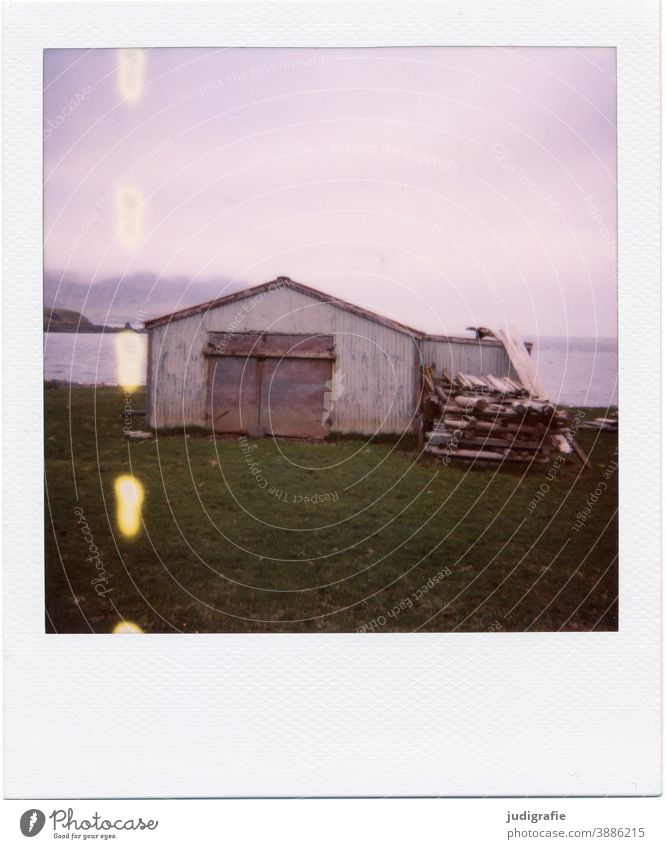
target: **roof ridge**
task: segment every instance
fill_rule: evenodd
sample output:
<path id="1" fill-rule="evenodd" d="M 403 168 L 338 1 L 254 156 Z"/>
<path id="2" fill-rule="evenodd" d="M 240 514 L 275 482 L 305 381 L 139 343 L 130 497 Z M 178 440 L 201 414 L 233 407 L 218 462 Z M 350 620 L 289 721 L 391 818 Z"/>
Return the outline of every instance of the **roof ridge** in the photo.
<path id="1" fill-rule="evenodd" d="M 439 336 L 427 333 L 333 295 L 296 281 L 286 275 L 280 275 L 270 281 L 250 287 L 151 319 L 144 322 L 144 326 L 148 329 L 192 316 L 259 293 L 285 287 L 294 289 L 325 303 L 328 303 L 372 321 L 376 322 L 421 341 L 429 340 L 462 342 L 472 344 L 479 344 L 480 340 L 453 336 Z M 494 347 L 502 344 L 496 340 L 484 339 L 481 344 Z"/>
<path id="2" fill-rule="evenodd" d="M 312 287 L 298 282 L 287 276 L 281 275 L 272 280 L 264 283 L 235 292 L 147 320 L 143 323 L 147 329 L 214 309 L 220 306 L 258 294 L 262 291 L 286 287 L 294 289 L 326 303 L 330 303 L 351 312 L 380 323 L 419 339 L 423 336 L 423 332 L 395 320 L 374 312 Z"/>

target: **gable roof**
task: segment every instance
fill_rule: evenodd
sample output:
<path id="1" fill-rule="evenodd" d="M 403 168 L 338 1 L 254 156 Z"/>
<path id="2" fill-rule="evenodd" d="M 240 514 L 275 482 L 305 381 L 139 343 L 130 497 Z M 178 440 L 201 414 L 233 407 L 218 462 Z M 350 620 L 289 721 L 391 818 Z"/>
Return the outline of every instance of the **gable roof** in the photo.
<path id="1" fill-rule="evenodd" d="M 145 321 L 145 328 L 149 329 L 211 310 L 264 292 L 282 288 L 289 288 L 316 299 L 410 336 L 419 340 L 452 341 L 478 345 L 480 340 L 469 338 L 431 335 L 351 303 L 327 294 L 309 286 L 294 281 L 288 277 L 280 276 L 274 280 L 189 307 Z M 493 347 L 502 344 L 496 340 L 483 339 L 481 343 Z"/>

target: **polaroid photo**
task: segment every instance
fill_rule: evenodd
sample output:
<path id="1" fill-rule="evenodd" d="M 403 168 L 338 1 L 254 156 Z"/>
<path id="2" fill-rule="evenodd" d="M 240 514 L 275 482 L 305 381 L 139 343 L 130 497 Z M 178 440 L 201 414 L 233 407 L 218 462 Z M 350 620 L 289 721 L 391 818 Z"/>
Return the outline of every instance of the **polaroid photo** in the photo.
<path id="1" fill-rule="evenodd" d="M 656 4 L 539 3 L 465 6 L 445 1 L 434 5 L 325 4 L 325 22 L 311 13 L 313 4 L 18 4 L 6 9 L 5 313 L 7 794 L 10 798 L 365 796 L 651 795 L 660 793 L 658 459 L 658 60 Z"/>

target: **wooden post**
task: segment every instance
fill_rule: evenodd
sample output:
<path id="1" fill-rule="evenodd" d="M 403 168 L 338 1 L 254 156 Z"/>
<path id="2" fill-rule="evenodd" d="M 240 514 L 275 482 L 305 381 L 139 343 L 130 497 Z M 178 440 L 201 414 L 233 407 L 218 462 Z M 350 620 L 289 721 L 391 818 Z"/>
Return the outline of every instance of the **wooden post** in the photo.
<path id="1" fill-rule="evenodd" d="M 569 441 L 575 452 L 582 462 L 585 468 L 591 469 L 592 467 L 591 461 L 589 460 L 587 456 L 581 448 L 573 436 Z"/>

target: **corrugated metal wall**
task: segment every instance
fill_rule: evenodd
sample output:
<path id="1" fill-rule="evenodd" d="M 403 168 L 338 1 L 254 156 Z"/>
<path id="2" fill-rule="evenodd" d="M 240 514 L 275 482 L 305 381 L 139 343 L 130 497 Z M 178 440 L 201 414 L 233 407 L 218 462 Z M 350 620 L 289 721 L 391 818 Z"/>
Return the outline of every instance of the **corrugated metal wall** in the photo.
<path id="1" fill-rule="evenodd" d="M 409 335 L 287 287 L 279 287 L 274 290 L 234 301 L 216 308 L 151 328 L 148 418 L 150 426 L 158 428 L 178 428 L 185 424 L 206 427 L 207 379 L 208 359 L 201 354 L 211 332 L 229 332 L 260 331 L 298 333 L 333 333 L 335 337 L 334 383 L 331 394 L 330 430 L 343 433 L 398 433 L 411 428 L 417 397 L 417 368 L 419 361 L 416 341 Z"/>
<path id="2" fill-rule="evenodd" d="M 197 426 L 206 427 L 208 359 L 202 354 L 210 332 L 237 333 L 250 331 L 305 334 L 334 333 L 336 357 L 329 403 L 333 407 L 329 422 L 331 431 L 343 433 L 398 433 L 412 429 L 419 388 L 418 368 L 422 353 L 422 363 L 454 373 L 513 375 L 505 349 L 495 342 L 430 339 L 416 340 L 408 334 L 317 299 L 299 290 L 283 286 L 219 306 L 207 312 L 197 313 L 150 329 L 148 373 L 148 424 L 159 429 Z"/>
<path id="3" fill-rule="evenodd" d="M 460 372 L 475 375 L 485 375 L 490 374 L 496 377 L 508 376 L 514 378 L 516 377 L 504 347 L 495 341 L 481 340 L 463 341 L 424 339 L 421 345 L 424 365 L 430 366 L 434 365 L 437 371 L 445 369 L 452 374 Z"/>

